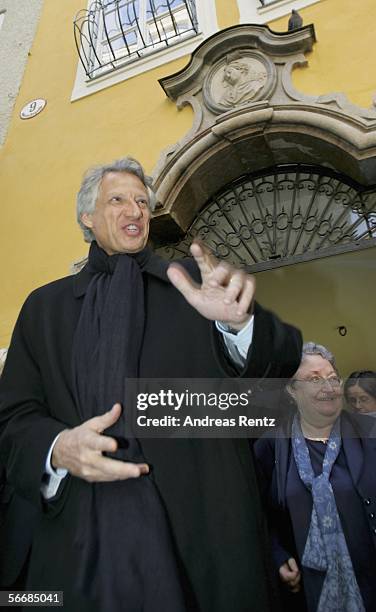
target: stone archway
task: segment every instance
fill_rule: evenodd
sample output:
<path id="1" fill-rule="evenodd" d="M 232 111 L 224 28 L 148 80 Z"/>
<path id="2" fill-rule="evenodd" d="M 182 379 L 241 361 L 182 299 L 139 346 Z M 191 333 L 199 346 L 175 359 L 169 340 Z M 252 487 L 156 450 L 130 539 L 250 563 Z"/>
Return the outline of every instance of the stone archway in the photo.
<path id="1" fill-rule="evenodd" d="M 164 151 L 153 173 L 159 204 L 152 221 L 151 234 L 160 251 L 168 258 L 185 255 L 192 235 L 201 234 L 217 254 L 256 272 L 258 300 L 302 329 L 305 339 L 325 344 L 337 355 L 339 368 L 345 375 L 354 370 L 375 368 L 374 339 L 370 331 L 373 327 L 376 287 L 374 281 L 376 247 L 368 248 L 375 244 L 376 108 L 364 109 L 349 103 L 344 95 L 336 93 L 307 96 L 295 90 L 291 78 L 292 69 L 308 64 L 304 54 L 314 48 L 315 33 L 312 25 L 290 33 L 274 33 L 265 25 L 240 25 L 219 32 L 199 46 L 184 69 L 159 81 L 166 94 L 180 108 L 189 104 L 195 113 L 192 128 L 182 139 Z"/>
<path id="2" fill-rule="evenodd" d="M 157 209 L 152 222 L 152 237 L 157 245 L 180 242 L 192 226 L 206 203 L 228 185 L 244 176 L 255 175 L 285 164 L 303 164 L 321 168 L 322 173 L 336 172 L 359 185 L 356 189 L 360 192 L 376 184 L 376 110 L 359 108 L 348 102 L 343 94 L 326 94 L 314 97 L 302 94 L 294 89 L 291 80 L 291 72 L 294 67 L 307 65 L 304 53 L 312 50 L 316 38 L 312 25 L 291 33 L 274 33 L 265 25 L 240 25 L 219 32 L 198 47 L 187 66 L 177 73 L 160 80 L 161 85 L 171 100 L 175 101 L 178 107 L 191 105 L 195 113 L 192 129 L 177 143 L 164 151 L 153 173 L 158 199 L 161 203 Z M 229 66 L 242 66 L 248 76 L 245 96 L 241 97 L 236 89 L 232 99 L 227 95 L 226 72 Z"/>

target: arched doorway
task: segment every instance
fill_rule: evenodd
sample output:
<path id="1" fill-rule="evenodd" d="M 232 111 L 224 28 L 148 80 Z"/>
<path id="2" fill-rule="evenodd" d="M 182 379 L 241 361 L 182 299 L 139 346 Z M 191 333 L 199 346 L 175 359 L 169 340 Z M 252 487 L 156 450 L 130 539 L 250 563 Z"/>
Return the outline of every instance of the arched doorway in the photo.
<path id="1" fill-rule="evenodd" d="M 196 236 L 204 241 L 217 257 L 227 260 L 235 265 L 246 267 L 251 271 L 259 271 L 364 248 L 376 242 L 376 188 L 364 188 L 347 177 L 324 168 L 297 164 L 285 164 L 261 172 L 244 175 L 224 187 L 209 200 L 198 213 L 183 239 L 158 249 L 162 256 L 173 259 L 187 255 L 192 241 Z"/>
<path id="2" fill-rule="evenodd" d="M 188 255 L 191 242 L 196 236 L 204 241 L 217 256 L 256 274 L 258 300 L 265 306 L 275 311 L 284 319 L 300 327 L 306 340 L 312 340 L 325 344 L 337 355 L 340 368 L 344 375 L 355 369 L 375 369 L 374 306 L 376 302 L 376 187 L 363 187 L 348 177 L 327 169 L 310 165 L 285 164 L 242 176 L 223 187 L 201 208 L 182 239 L 173 243 L 161 245 L 157 251 L 171 261 Z"/>

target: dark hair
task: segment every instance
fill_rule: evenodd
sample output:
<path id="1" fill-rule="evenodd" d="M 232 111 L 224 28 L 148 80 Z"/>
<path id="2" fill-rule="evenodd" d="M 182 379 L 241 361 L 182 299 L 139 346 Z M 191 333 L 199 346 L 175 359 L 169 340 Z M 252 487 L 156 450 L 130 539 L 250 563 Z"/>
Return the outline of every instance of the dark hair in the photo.
<path id="1" fill-rule="evenodd" d="M 347 379 L 344 386 L 344 390 L 345 398 L 348 399 L 348 390 L 353 386 L 357 385 L 361 387 L 363 391 L 367 393 L 375 399 L 376 399 L 376 372 L 374 371 L 361 370 L 352 372 Z"/>

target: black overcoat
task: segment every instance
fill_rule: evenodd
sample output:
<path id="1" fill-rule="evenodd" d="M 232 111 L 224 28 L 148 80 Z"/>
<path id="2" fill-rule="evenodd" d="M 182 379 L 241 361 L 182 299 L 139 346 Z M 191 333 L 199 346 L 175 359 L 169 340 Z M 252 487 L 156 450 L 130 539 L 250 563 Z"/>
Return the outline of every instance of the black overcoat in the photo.
<path id="1" fill-rule="evenodd" d="M 16 577 L 29 546 L 27 533 L 22 544 L 15 547 L 10 521 L 22 499 L 34 508 L 35 520 L 28 585 L 32 589 L 64 589 L 67 612 L 94 612 L 95 606 L 82 601 L 69 592 L 75 573 L 72 518 L 76 516 L 82 487 L 92 486 L 81 479 L 69 476 L 58 498 L 46 504 L 42 499 L 40 489 L 47 452 L 54 438 L 63 428 L 78 426 L 79 420 L 72 392 L 71 357 L 73 339 L 85 292 L 91 277 L 85 267 L 80 273 L 51 283 L 33 292 L 25 302 L 16 325 L 1 383 L 0 437 L 0 463 L 6 472 L 8 512 L 3 510 L 0 562 L 0 582 L 9 584 Z M 186 585 L 190 609 L 205 612 L 241 612 L 269 610 L 264 522 L 250 447 L 246 440 L 161 440 L 142 440 L 145 459 L 152 464 L 154 478 L 165 505 Z M 203 378 L 232 376 L 236 373 L 229 364 L 214 324 L 198 314 L 169 282 L 166 275 L 167 264 L 153 256 L 144 273 L 146 323 L 139 375 L 146 378 L 161 377 Z M 240 375 L 248 377 L 290 377 L 300 362 L 301 334 L 296 330 L 256 304 L 254 334 L 246 365 Z M 188 260 L 184 265 L 195 277 L 199 276 L 195 263 Z"/>

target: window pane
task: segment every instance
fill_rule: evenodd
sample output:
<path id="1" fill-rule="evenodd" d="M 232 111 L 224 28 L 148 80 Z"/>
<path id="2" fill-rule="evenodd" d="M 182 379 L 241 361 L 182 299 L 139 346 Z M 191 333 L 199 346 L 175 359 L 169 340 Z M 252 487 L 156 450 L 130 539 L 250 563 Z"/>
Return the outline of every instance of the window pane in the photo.
<path id="1" fill-rule="evenodd" d="M 140 17 L 140 11 L 139 0 L 131 0 L 127 2 L 123 2 L 119 4 L 119 10 L 121 22 L 125 26 L 137 25 L 137 21 Z"/>
<path id="2" fill-rule="evenodd" d="M 112 0 L 108 4 L 103 16 L 104 24 L 102 39 L 102 54 L 101 56 L 103 63 L 129 55 L 135 52 L 140 45 L 137 24 L 139 20 L 139 0 L 123 0 L 117 4 Z M 110 44 L 113 52 L 111 53 Z"/>
<path id="3" fill-rule="evenodd" d="M 111 40 L 112 54 L 108 43 L 103 43 L 102 48 L 102 62 L 106 63 L 126 56 L 137 51 L 138 45 L 137 32 L 134 30 L 130 30 L 125 34 L 125 39 L 127 44 L 125 44 L 123 36 L 119 36 L 116 38 Z"/>
<path id="4" fill-rule="evenodd" d="M 154 43 L 169 39 L 173 37 L 180 36 L 186 32 L 192 32 L 194 29 L 191 18 L 184 0 L 170 0 L 170 8 L 165 0 L 148 0 L 147 20 L 148 30 L 151 42 Z"/>
<path id="5" fill-rule="evenodd" d="M 105 14 L 104 15 L 104 20 L 107 31 L 109 37 L 116 35 L 119 31 L 119 24 L 116 12 L 112 11 L 112 12 Z"/>
<path id="6" fill-rule="evenodd" d="M 179 6 L 180 8 L 185 6 L 185 0 L 170 0 L 169 3 L 165 0 L 147 0 L 147 12 L 150 16 L 153 12 L 156 15 L 160 15 L 167 12 L 171 11 L 175 11 Z"/>
<path id="7" fill-rule="evenodd" d="M 87 73 L 90 78 L 99 75 L 102 67 L 106 70 L 117 67 L 117 60 L 123 58 L 135 59 L 179 41 L 183 37 L 193 36 L 197 33 L 194 0 L 103 0 L 92 4 L 93 9 L 87 12 L 91 18 L 82 22 L 78 28 L 82 35 L 82 39 L 88 42 L 89 51 L 86 59 Z"/>
<path id="8" fill-rule="evenodd" d="M 107 27 L 115 27 L 120 31 L 120 21 L 124 29 L 128 27 L 137 25 L 137 20 L 139 20 L 139 0 L 130 0 L 128 1 L 122 1 L 117 5 L 112 1 L 110 6 L 104 10 L 104 17 Z"/>

